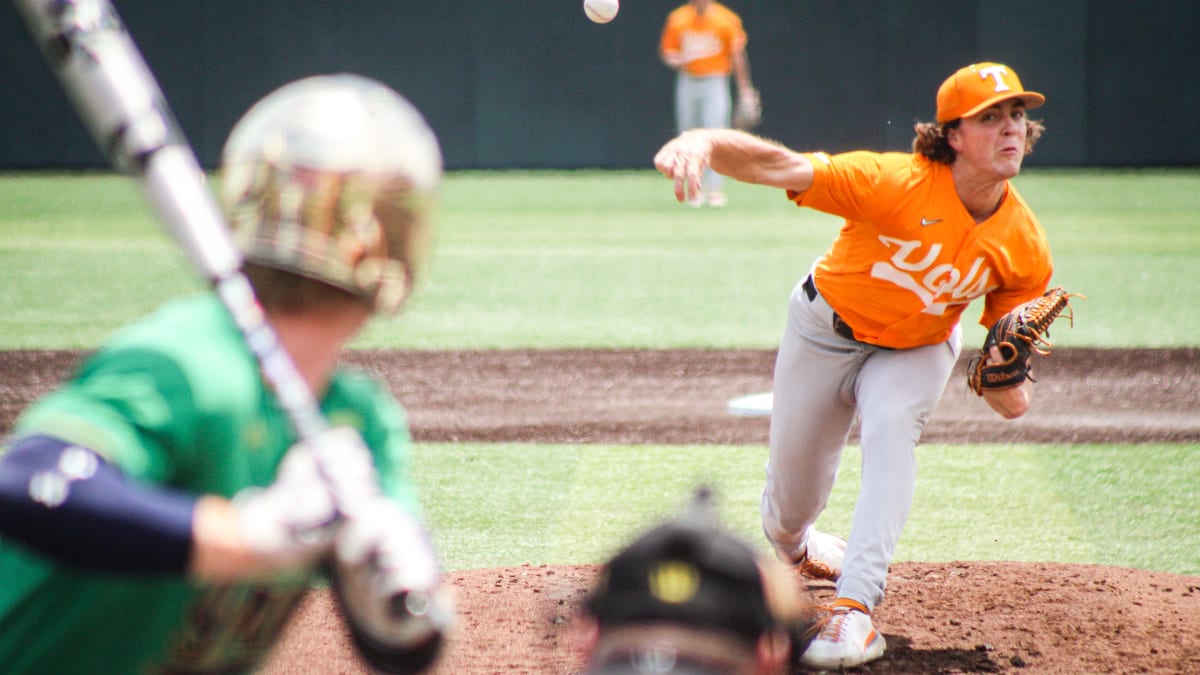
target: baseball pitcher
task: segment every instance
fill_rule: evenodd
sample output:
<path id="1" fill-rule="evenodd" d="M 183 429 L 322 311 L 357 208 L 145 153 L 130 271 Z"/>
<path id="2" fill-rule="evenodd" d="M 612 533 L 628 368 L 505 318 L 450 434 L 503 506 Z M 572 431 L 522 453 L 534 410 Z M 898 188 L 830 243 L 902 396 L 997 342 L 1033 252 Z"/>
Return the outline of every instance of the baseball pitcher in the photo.
<path id="1" fill-rule="evenodd" d="M 656 167 L 674 181 L 678 200 L 694 195 L 703 171 L 709 168 L 738 180 L 781 188 L 794 203 L 845 218 L 840 234 L 794 290 L 775 368 L 769 458 L 761 504 L 762 527 L 778 555 L 803 575 L 837 581 L 836 598 L 825 626 L 800 657 L 805 666 L 820 668 L 853 667 L 883 656 L 886 642 L 872 624 L 871 612 L 884 596 L 888 568 L 912 502 L 916 473 L 915 448 L 962 348 L 959 320 L 968 303 L 984 297 L 981 323 L 986 327 L 1024 315 L 1022 337 L 989 342 L 978 358 L 977 392 L 1006 419 L 1022 415 L 1030 404 L 1029 355 L 1039 333 L 1061 311 L 1067 294 L 1046 292 L 1054 270 L 1045 232 L 1011 182 L 1045 128 L 1026 114 L 1044 103 L 1044 95 L 1025 90 L 1013 69 L 997 62 L 962 67 L 943 82 L 936 95 L 937 121 L 917 124 L 912 153 L 801 153 L 740 131 L 696 129 L 669 141 L 655 157 Z M 831 493 L 845 443 L 856 419 L 861 419 L 862 480 L 848 540 L 813 529 Z"/>

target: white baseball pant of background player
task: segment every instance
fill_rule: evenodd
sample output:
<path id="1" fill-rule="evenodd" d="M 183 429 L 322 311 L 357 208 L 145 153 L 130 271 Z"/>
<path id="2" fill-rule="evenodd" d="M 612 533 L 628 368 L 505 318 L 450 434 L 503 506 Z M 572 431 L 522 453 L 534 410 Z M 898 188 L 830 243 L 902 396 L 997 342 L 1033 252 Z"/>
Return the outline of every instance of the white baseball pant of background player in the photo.
<path id="1" fill-rule="evenodd" d="M 789 301 L 789 314 L 774 370 L 773 410 L 770 425 L 770 450 L 761 505 L 763 529 L 783 560 L 794 560 L 808 529 L 822 513 L 833 488 L 843 450 L 859 410 L 861 414 L 862 478 L 837 595 L 858 600 L 871 610 L 882 599 L 889 564 L 912 503 L 916 470 L 915 448 L 926 422 L 938 403 L 961 348 L 961 327 L 957 326 L 947 342 L 912 349 L 890 350 L 847 339 L 833 330 L 833 308 L 817 293 L 810 299 L 803 282 L 796 286 Z"/>
<path id="2" fill-rule="evenodd" d="M 676 105 L 675 109 L 677 129 L 679 133 L 695 128 L 730 128 L 732 108 L 730 89 L 730 77 L 726 75 L 694 76 L 680 72 L 676 79 Z M 710 169 L 706 169 L 702 181 L 702 187 L 705 193 L 721 191 L 724 183 L 724 177 Z"/>

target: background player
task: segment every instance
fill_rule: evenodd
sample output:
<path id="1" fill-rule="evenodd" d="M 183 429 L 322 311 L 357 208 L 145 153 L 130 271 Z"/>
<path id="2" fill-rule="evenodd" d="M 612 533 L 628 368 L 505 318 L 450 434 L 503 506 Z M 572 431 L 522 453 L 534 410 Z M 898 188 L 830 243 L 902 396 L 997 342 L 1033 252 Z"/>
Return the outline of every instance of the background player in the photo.
<path id="1" fill-rule="evenodd" d="M 660 56 L 664 63 L 677 71 L 674 99 L 677 132 L 698 128 L 729 128 L 731 123 L 730 73 L 734 75 L 739 97 L 757 97 L 751 81 L 745 50 L 747 39 L 740 17 L 723 4 L 709 0 L 692 0 L 669 13 L 660 38 Z M 724 178 L 716 172 L 709 171 L 704 174 L 702 192 L 688 198 L 689 205 L 700 206 L 705 202 L 714 207 L 725 206 L 727 199 L 722 190 Z"/>
<path id="2" fill-rule="evenodd" d="M 402 411 L 384 386 L 337 367 L 339 354 L 375 311 L 396 311 L 407 296 L 425 255 L 426 206 L 441 178 L 441 155 L 436 138 L 414 107 L 390 89 L 362 77 L 340 75 L 306 79 L 279 89 L 252 108 L 234 127 L 223 153 L 222 201 L 246 259 L 245 269 L 265 314 L 334 427 L 313 440 L 336 457 L 323 481 L 308 447 L 293 444 L 294 435 L 226 310 L 211 293 L 177 300 L 119 333 L 83 364 L 75 377 L 22 414 L 0 460 L 0 660 L 6 673 L 251 672 L 268 653 L 322 562 L 330 560 L 353 631 L 367 659 L 382 669 L 421 669 L 436 656 L 451 610 L 441 590 L 436 557 L 416 520 L 417 498 L 404 473 L 410 442 Z M 390 583 L 402 578 L 419 583 L 410 588 L 434 598 L 428 620 L 403 624 L 413 634 L 397 640 L 395 621 L 366 616 Z M 330 485 L 369 504 L 347 521 L 336 520 Z"/>
<path id="3" fill-rule="evenodd" d="M 788 318 L 775 366 L 769 458 L 761 507 L 764 530 L 779 556 L 805 575 L 837 580 L 837 593 L 829 623 L 803 654 L 802 663 L 816 667 L 854 666 L 880 657 L 885 641 L 872 625 L 870 613 L 883 598 L 888 568 L 912 502 L 916 471 L 914 450 L 926 422 L 936 406 L 961 349 L 960 314 L 973 299 L 986 296 L 981 323 L 989 327 L 1015 306 L 1042 296 L 1053 273 L 1050 251 L 1041 225 L 1011 183 L 1044 128 L 1025 114 L 1045 101 L 1041 94 L 1025 91 L 1015 72 L 1000 63 L 979 63 L 957 70 L 938 89 L 936 122 L 917 124 L 912 153 L 801 153 L 737 130 L 687 131 L 666 144 L 655 157 L 656 168 L 674 180 L 677 199 L 691 198 L 706 168 L 746 182 L 782 188 L 793 202 L 846 218 L 838 237 L 791 295 Z M 862 481 L 848 541 L 812 529 L 832 491 L 842 451 L 857 415 L 861 419 Z M 986 402 L 1006 419 L 1022 415 L 1029 406 L 1029 384 L 984 392 Z"/>

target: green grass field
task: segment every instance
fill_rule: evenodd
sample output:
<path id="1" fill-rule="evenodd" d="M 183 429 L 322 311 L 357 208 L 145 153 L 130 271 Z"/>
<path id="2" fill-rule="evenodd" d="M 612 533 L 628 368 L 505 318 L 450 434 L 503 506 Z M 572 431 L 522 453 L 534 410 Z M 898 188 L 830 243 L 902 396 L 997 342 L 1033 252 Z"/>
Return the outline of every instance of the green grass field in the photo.
<path id="1" fill-rule="evenodd" d="M 443 191 L 436 247 L 427 280 L 405 314 L 375 322 L 357 345 L 371 348 L 662 347 L 774 347 L 782 328 L 787 295 L 838 231 L 837 219 L 791 205 L 778 190 L 730 184 L 731 205 L 723 210 L 694 210 L 675 205 L 669 183 L 653 172 L 511 172 L 450 174 Z M 146 312 L 168 297 L 197 287 L 182 255 L 156 223 L 132 182 L 109 174 L 0 174 L 0 256 L 5 292 L 0 301 L 0 348 L 77 348 L 96 344 L 117 326 Z M 1061 346 L 1194 346 L 1200 333 L 1200 285 L 1200 239 L 1195 230 L 1200 207 L 1200 171 L 1149 172 L 1029 171 L 1017 183 L 1043 222 L 1055 252 L 1057 283 L 1088 295 L 1076 308 L 1079 330 L 1056 330 L 1055 343 Z M 976 306 L 966 313 L 967 342 L 983 337 Z"/>
<path id="2" fill-rule="evenodd" d="M 897 560 L 1000 560 L 1090 563 L 1200 575 L 1200 528 L 1195 515 L 1200 468 L 1197 446 L 923 445 L 918 450 L 920 473 L 913 511 L 897 552 Z M 674 512 L 697 483 L 715 486 L 722 522 L 754 543 L 763 539 L 758 521 L 758 495 L 762 486 L 766 447 L 694 446 L 461 445 L 429 444 L 418 447 L 415 466 L 419 482 L 436 497 L 427 504 L 437 542 L 451 567 L 464 569 L 534 563 L 559 564 L 600 561 L 634 532 Z M 842 534 L 848 530 L 859 479 L 860 452 L 853 446 L 844 455 L 840 477 L 820 525 Z"/>
<path id="3" fill-rule="evenodd" d="M 437 242 L 428 277 L 404 314 L 375 321 L 355 346 L 406 349 L 616 347 L 774 348 L 782 329 L 787 295 L 838 231 L 838 220 L 790 205 L 777 190 L 730 184 L 730 206 L 723 210 L 690 210 L 674 203 L 669 183 L 651 171 L 451 173 L 442 192 Z M 1087 562 L 1200 575 L 1200 447 L 1196 446 L 929 445 L 920 447 L 921 475 L 916 504 L 897 555 L 900 560 L 994 559 Z M 416 447 L 414 469 L 439 546 L 450 569 L 534 563 L 598 562 L 643 526 L 679 507 L 699 480 L 716 485 L 725 523 L 758 542 L 757 503 L 765 447 L 423 445 Z M 202 288 L 128 180 L 107 173 L 55 174 L 0 174 L 0 349 L 90 349 L 117 327 L 173 296 Z M 1049 233 L 1056 260 L 1056 283 L 1088 295 L 1075 305 L 1075 328 L 1055 328 L 1056 347 L 1195 347 L 1200 333 L 1200 171 L 1027 170 L 1016 182 Z M 824 525 L 842 531 L 848 526 L 856 486 L 857 448 L 849 449 Z M 966 312 L 966 343 L 982 341 L 977 305 Z"/>

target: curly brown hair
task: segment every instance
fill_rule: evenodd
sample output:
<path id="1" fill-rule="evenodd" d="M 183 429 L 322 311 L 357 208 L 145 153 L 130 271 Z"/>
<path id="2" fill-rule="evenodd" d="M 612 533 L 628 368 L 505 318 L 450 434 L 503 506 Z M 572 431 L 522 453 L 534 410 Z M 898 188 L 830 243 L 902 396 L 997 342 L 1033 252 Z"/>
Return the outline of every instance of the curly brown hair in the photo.
<path id="1" fill-rule="evenodd" d="M 916 134 L 912 143 L 913 152 L 918 153 L 933 161 L 951 165 L 955 162 L 957 154 L 948 141 L 948 131 L 957 128 L 961 123 L 961 118 L 942 124 L 931 122 L 919 122 L 914 127 Z M 1026 128 L 1027 132 L 1024 155 L 1031 155 L 1038 140 L 1045 131 L 1045 125 L 1039 120 L 1026 119 Z"/>

